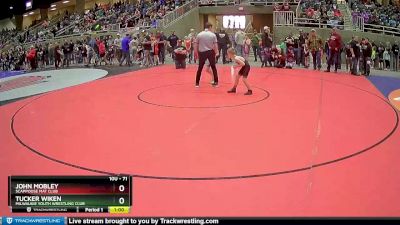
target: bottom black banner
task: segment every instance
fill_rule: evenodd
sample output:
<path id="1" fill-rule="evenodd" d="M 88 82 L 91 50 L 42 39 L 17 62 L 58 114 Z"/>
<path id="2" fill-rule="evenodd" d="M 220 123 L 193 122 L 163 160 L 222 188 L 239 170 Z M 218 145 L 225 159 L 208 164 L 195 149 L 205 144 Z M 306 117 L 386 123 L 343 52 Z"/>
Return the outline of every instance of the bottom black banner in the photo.
<path id="1" fill-rule="evenodd" d="M 211 225 L 230 224 L 258 224 L 262 225 L 281 224 L 290 224 L 309 225 L 314 223 L 317 224 L 352 224 L 359 223 L 364 225 L 373 224 L 377 224 L 381 225 L 388 224 L 400 224 L 399 218 L 321 218 L 199 218 L 181 218 L 177 217 L 173 218 L 169 217 L 148 217 L 144 218 L 122 217 L 111 217 L 107 218 L 97 217 L 34 217 L 36 216 L 28 217 L 0 217 L 0 225 L 6 224 L 9 225 L 84 225 L 96 224 L 123 225 L 162 225 L 185 224 Z"/>
<path id="2" fill-rule="evenodd" d="M 348 222 L 353 224 L 356 222 L 360 222 L 363 224 L 400 224 L 400 218 L 204 218 L 200 217 L 186 218 L 175 217 L 177 218 L 167 217 L 148 217 L 144 218 L 122 217 L 101 218 L 89 217 L 85 218 L 79 217 L 68 217 L 66 223 L 67 225 L 88 224 L 101 224 L 132 225 L 157 225 L 180 224 L 189 224 L 210 225 L 219 224 L 217 225 L 226 224 L 258 224 L 263 225 L 278 224 L 282 224 L 286 223 L 303 225 L 318 224 L 324 223 L 325 224 L 342 224 Z"/>

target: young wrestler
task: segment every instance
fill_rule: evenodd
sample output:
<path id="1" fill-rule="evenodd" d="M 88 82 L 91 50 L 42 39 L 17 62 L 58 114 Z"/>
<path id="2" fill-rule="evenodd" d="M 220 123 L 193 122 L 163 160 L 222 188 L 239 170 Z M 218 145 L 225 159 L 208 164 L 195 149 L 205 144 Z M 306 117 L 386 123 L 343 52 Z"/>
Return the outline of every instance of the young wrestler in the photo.
<path id="1" fill-rule="evenodd" d="M 304 48 L 304 54 L 305 68 L 309 68 L 309 65 L 310 53 L 309 49 L 307 45 L 305 45 Z"/>
<path id="2" fill-rule="evenodd" d="M 276 58 L 276 62 L 275 67 L 278 68 L 285 68 L 286 64 L 286 58 L 282 51 L 280 49 L 279 52 Z"/>
<path id="3" fill-rule="evenodd" d="M 292 69 L 295 63 L 296 63 L 295 59 L 294 50 L 292 46 L 291 45 L 288 49 L 287 57 L 286 62 L 286 68 Z"/>
<path id="4" fill-rule="evenodd" d="M 277 67 L 278 61 L 278 57 L 280 54 L 280 48 L 276 46 L 273 46 L 271 49 L 270 53 L 271 53 L 270 59 L 274 66 Z"/>
<path id="5" fill-rule="evenodd" d="M 236 64 L 235 67 L 241 67 L 235 79 L 234 87 L 230 90 L 229 89 L 228 93 L 236 93 L 236 89 L 239 82 L 240 76 L 244 77 L 242 79 L 242 80 L 248 90 L 244 95 L 252 95 L 252 90 L 250 86 L 247 81 L 247 79 L 250 69 L 250 65 L 248 61 L 242 57 L 236 55 L 234 48 L 229 48 L 227 52 L 228 56 L 228 58 L 233 60 Z"/>

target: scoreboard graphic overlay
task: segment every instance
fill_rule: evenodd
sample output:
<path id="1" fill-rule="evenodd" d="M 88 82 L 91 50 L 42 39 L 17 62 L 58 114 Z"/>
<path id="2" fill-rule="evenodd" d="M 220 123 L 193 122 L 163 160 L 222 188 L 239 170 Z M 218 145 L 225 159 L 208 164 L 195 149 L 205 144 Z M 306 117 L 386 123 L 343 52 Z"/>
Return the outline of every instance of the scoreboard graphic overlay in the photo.
<path id="1" fill-rule="evenodd" d="M 12 212 L 17 213 L 19 212 L 24 213 L 30 212 L 35 213 L 58 213 L 62 212 L 80 213 L 129 213 L 132 202 L 132 178 L 129 176 L 61 176 L 57 177 L 53 176 L 9 176 L 9 199 L 8 204 Z"/>

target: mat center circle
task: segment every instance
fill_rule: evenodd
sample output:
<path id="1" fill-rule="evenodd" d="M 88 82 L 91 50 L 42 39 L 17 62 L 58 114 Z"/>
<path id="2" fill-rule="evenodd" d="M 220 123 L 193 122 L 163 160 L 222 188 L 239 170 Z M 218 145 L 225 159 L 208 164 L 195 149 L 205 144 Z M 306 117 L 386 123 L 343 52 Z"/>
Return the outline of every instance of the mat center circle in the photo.
<path id="1" fill-rule="evenodd" d="M 145 103 L 158 106 L 176 108 L 212 108 L 235 107 L 257 103 L 266 100 L 270 95 L 268 91 L 257 87 L 253 87 L 253 95 L 244 95 L 246 88 L 238 88 L 237 93 L 229 94 L 227 92 L 233 85 L 226 83 L 221 84 L 217 87 L 212 87 L 211 84 L 204 84 L 199 88 L 195 88 L 193 84 L 183 83 L 181 84 L 174 84 L 161 86 L 145 90 L 138 95 L 139 100 Z"/>

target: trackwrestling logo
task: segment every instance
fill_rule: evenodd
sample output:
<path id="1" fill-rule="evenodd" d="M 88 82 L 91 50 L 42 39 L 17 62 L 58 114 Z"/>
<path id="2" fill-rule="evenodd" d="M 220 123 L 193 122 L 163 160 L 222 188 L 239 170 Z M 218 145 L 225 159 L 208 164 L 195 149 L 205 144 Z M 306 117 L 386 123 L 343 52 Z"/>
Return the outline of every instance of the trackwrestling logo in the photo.
<path id="1" fill-rule="evenodd" d="M 3 221 L 7 223 L 2 223 L 5 224 L 12 224 L 19 225 L 17 224 L 32 225 L 48 224 L 59 225 L 63 225 L 64 223 L 64 218 L 62 217 L 6 217 L 4 218 L 3 216 Z"/>

